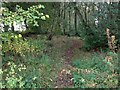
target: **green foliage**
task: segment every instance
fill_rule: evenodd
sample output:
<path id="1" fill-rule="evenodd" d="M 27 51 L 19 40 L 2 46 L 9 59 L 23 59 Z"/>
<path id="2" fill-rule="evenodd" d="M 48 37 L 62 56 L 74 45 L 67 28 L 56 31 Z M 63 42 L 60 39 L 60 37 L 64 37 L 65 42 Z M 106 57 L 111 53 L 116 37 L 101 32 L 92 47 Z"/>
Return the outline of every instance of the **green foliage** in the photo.
<path id="1" fill-rule="evenodd" d="M 80 18 L 80 23 L 79 28 L 78 26 L 80 36 L 85 40 L 85 48 L 89 50 L 98 47 L 96 48 L 106 47 L 107 45 L 106 29 L 109 28 L 110 30 L 110 36 L 113 35 L 115 35 L 117 40 L 119 41 L 117 42 L 120 42 L 119 39 L 120 32 L 119 31 L 119 27 L 118 29 L 119 25 L 118 24 L 119 20 L 118 15 L 119 15 L 118 10 L 118 5 L 120 5 L 116 2 L 112 3 L 108 3 L 110 4 L 106 3 L 80 3 L 81 6 L 78 7 L 80 7 L 79 11 L 80 15 L 78 16 L 82 16 Z M 87 10 L 85 9 L 86 7 L 87 9 Z"/>
<path id="2" fill-rule="evenodd" d="M 93 35 L 86 35 L 84 41 L 85 41 L 84 48 L 86 48 L 88 50 L 96 48 L 100 48 L 98 49 L 103 48 L 107 46 L 107 39 L 105 33 L 105 32 L 100 33 L 98 30 L 93 30 L 89 33 L 93 33 Z"/>
<path id="3" fill-rule="evenodd" d="M 25 87 L 28 88 L 38 88 L 47 87 L 51 87 L 51 86 L 53 82 L 51 81 L 53 77 L 51 76 L 53 72 L 52 73 L 52 68 L 51 66 L 53 61 L 51 59 L 48 55 L 44 55 L 44 54 L 41 56 L 38 55 L 37 57 L 30 56 L 29 54 L 29 56 L 24 58 L 27 63 L 26 63 L 28 67 L 28 69 L 26 71 L 25 77 L 24 81 L 26 82 Z M 33 80 L 34 78 L 35 80 L 35 81 Z M 32 64 L 32 68 L 31 66 Z"/>
<path id="4" fill-rule="evenodd" d="M 29 53 L 34 51 L 34 49 L 35 49 L 33 45 L 31 45 L 26 41 L 28 40 L 23 40 L 22 35 L 21 34 L 17 35 L 13 33 L 3 33 L 1 34 L 2 40 L 2 52 L 7 54 L 8 52 L 8 55 L 11 53 L 15 55 L 17 55 L 24 56 L 25 54 L 25 53 L 29 52 Z"/>
<path id="5" fill-rule="evenodd" d="M 3 8 L 2 10 L 3 16 L 0 20 L 2 22 L 6 25 L 12 25 L 15 23 L 13 22 L 21 23 L 19 22 L 24 22 L 25 21 L 28 26 L 40 26 L 38 24 L 38 20 L 45 20 L 50 17 L 48 16 L 50 15 L 45 14 L 42 12 L 40 11 L 45 8 L 43 5 L 39 4 L 40 5 L 34 5 L 30 7 L 26 10 L 25 10 L 21 7 L 18 5 L 16 5 L 16 10 L 14 12 L 9 10 L 8 8 Z"/>
<path id="6" fill-rule="evenodd" d="M 3 71 L 0 73 L 3 74 L 2 85 L 1 87 L 12 88 L 38 88 L 47 87 L 51 87 L 52 83 L 52 78 L 55 78 L 51 76 L 53 72 L 50 71 L 52 71 L 51 64 L 52 66 L 52 61 L 48 55 L 43 55 L 41 58 L 40 56 L 36 57 L 31 56 L 27 57 L 27 56 L 23 58 L 24 60 L 24 64 L 20 62 L 15 62 L 14 64 L 13 60 L 8 60 L 8 62 L 6 62 L 3 64 L 7 66 L 5 68 L 3 65 Z M 26 61 L 28 62 L 25 62 Z"/>
<path id="7" fill-rule="evenodd" d="M 26 70 L 26 66 L 21 64 L 19 65 L 17 65 L 13 62 L 8 62 L 7 65 L 9 68 L 3 70 L 3 76 L 4 74 L 3 79 L 3 83 L 2 84 L 3 86 L 1 87 L 8 88 L 22 88 L 25 84 L 25 80 L 24 82 L 23 77 L 18 73 L 20 73 L 24 70 Z"/>
<path id="8" fill-rule="evenodd" d="M 101 72 L 105 72 L 109 71 L 110 67 L 109 69 L 109 64 L 103 59 L 96 56 L 92 56 L 94 57 L 89 60 L 85 59 L 87 60 L 76 60 L 73 64 L 73 66 L 83 69 L 90 68 L 88 69 L 93 68 Z"/>
<path id="9" fill-rule="evenodd" d="M 74 7 L 78 7 L 77 6 L 70 4 L 65 5 L 65 3 L 61 4 L 49 3 L 45 3 L 46 9 L 42 4 L 33 5 L 28 8 L 24 9 L 21 6 L 17 5 L 15 10 L 12 11 L 7 8 L 3 9 L 3 17 L 0 21 L 5 23 L 5 25 L 13 24 L 14 21 L 19 23 L 26 21 L 26 25 L 27 23 L 31 31 L 37 33 L 42 30 L 40 29 L 47 30 L 43 33 L 47 32 L 53 32 L 54 34 L 64 32 L 72 32 L 69 34 L 73 35 L 77 32 L 83 38 L 85 42 L 85 46 L 88 50 L 93 49 L 105 47 L 107 43 L 106 33 L 105 32 L 106 28 L 110 28 L 111 32 L 111 36 L 113 33 L 117 38 L 119 42 L 119 32 L 117 22 L 118 17 L 117 9 L 115 9 L 118 4 L 116 3 L 109 4 L 105 3 L 79 3 L 78 8 L 80 12 L 76 12 L 77 16 L 81 20 L 75 21 L 80 23 L 78 25 L 80 29 L 75 31 L 74 28 L 74 11 L 75 11 Z M 0 68 L 0 74 L 3 74 L 3 86 L 0 81 L 0 87 L 13 88 L 37 88 L 50 87 L 54 87 L 55 82 L 54 82 L 59 72 L 62 68 L 68 69 L 70 65 L 66 66 L 67 65 L 66 60 L 64 65 L 62 65 L 67 58 L 65 57 L 68 55 L 64 55 L 64 51 L 68 48 L 70 44 L 63 39 L 65 38 L 59 40 L 55 38 L 51 41 L 45 41 L 47 37 L 43 36 L 34 35 L 26 38 L 27 39 L 23 38 L 21 34 L 16 34 L 7 32 L 9 33 L 4 33 L 0 34 L 2 38 L 2 51 L 4 55 L 3 58 L 3 72 Z M 89 57 L 85 59 L 82 58 L 75 60 L 74 59 L 72 64 L 74 68 L 73 72 L 71 71 L 73 75 L 73 79 L 74 87 L 81 88 L 93 87 L 102 88 L 107 88 L 113 86 L 117 86 L 118 82 L 118 78 L 117 73 L 119 70 L 118 65 L 119 55 L 112 52 L 108 52 L 105 56 L 102 56 L 100 52 L 98 56 L 98 54 L 94 54 Z M 69 60 L 74 57 L 74 50 L 71 48 L 70 56 Z M 49 16 L 44 13 L 44 9 L 50 16 L 50 19 L 47 21 L 45 21 Z M 95 19 L 99 20 L 96 26 L 95 24 Z M 73 42 L 73 46 L 79 51 L 77 47 Z M 61 43 L 57 43 L 62 40 L 63 47 Z M 73 15 L 69 18 L 68 14 Z M 51 44 L 46 48 L 47 44 Z M 110 61 L 106 59 L 110 57 Z M 81 54 L 81 57 L 84 56 L 84 54 Z M 66 26 L 67 30 L 64 30 Z M 68 6 L 71 10 L 67 8 Z M 77 14 L 80 13 L 81 16 Z M 79 56 L 77 52 L 75 53 Z M 59 8 L 57 7 L 62 6 Z M 65 12 L 72 12 L 68 13 Z M 112 19 L 111 17 L 112 14 Z"/>
<path id="10" fill-rule="evenodd" d="M 75 72 L 73 76 L 74 78 L 73 77 L 74 86 L 75 88 L 79 87 L 84 88 L 85 80 L 84 78 L 77 73 L 76 75 Z"/>
<path id="11" fill-rule="evenodd" d="M 113 74 L 119 72 L 115 70 L 118 70 L 118 65 L 115 63 L 118 63 L 118 58 L 116 57 L 119 57 L 114 54 L 111 55 L 114 55 L 113 60 L 109 61 L 105 60 L 104 57 L 101 57 L 96 54 L 92 54 L 94 55 L 90 58 L 89 59 L 85 59 L 77 60 L 73 62 L 73 66 L 76 67 L 77 70 L 73 72 L 73 78 L 74 86 L 77 87 L 83 88 L 92 87 L 97 87 L 97 88 L 101 87 L 106 88 L 110 86 L 109 83 L 110 85 L 111 80 L 113 81 L 112 83 L 113 85 L 111 86 L 117 85 L 118 81 L 116 76 L 112 76 Z M 109 54 L 108 52 L 107 56 Z"/>
<path id="12" fill-rule="evenodd" d="M 27 49 L 27 51 L 24 56 L 19 57 L 18 55 L 16 56 L 9 54 L 8 56 L 5 52 L 5 57 L 3 57 L 3 72 L 4 79 L 2 79 L 3 83 L 3 86 L 9 88 L 36 88 L 51 87 L 51 85 L 53 85 L 52 79 L 56 77 L 52 76 L 53 74 L 52 69 L 53 61 L 48 55 L 43 53 L 42 51 L 46 48 L 44 43 L 45 37 L 41 36 L 42 37 L 32 38 L 26 39 L 27 43 L 31 46 L 34 46 L 34 51 L 30 53 Z M 21 36 L 19 35 L 13 34 L 13 35 L 17 36 Z M 15 72 L 17 74 L 14 74 Z M 19 40 L 18 38 L 17 41 Z M 5 79 L 8 78 L 7 80 Z M 13 74 L 11 74 L 12 72 Z M 22 37 L 21 38 L 22 40 Z M 14 61 L 16 62 L 13 62 Z"/>

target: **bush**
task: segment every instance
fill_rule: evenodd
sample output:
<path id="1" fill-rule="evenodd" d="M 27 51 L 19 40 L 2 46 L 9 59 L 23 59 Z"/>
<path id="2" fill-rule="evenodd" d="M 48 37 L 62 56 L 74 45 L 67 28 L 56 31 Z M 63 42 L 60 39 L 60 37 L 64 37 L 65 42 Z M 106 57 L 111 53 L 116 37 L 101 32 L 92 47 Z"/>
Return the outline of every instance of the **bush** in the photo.
<path id="1" fill-rule="evenodd" d="M 89 35 L 85 35 L 85 40 L 84 38 L 85 43 L 84 47 L 87 51 L 88 50 L 99 48 L 100 49 L 101 48 L 105 48 L 107 45 L 107 38 L 105 32 L 101 31 L 99 33 L 99 30 L 92 30 L 92 31 L 87 34 Z"/>
<path id="2" fill-rule="evenodd" d="M 26 39 L 23 40 L 22 35 L 20 34 L 16 35 L 18 34 L 10 33 L 3 33 L 1 34 L 2 40 L 2 52 L 5 54 L 10 54 L 24 56 L 25 54 L 25 53 L 29 52 L 33 52 L 34 51 L 34 47 L 28 43 Z"/>
<path id="3" fill-rule="evenodd" d="M 22 76 L 18 73 L 20 73 L 24 70 L 26 70 L 26 66 L 21 64 L 19 65 L 17 65 L 13 62 L 8 62 L 7 65 L 8 68 L 3 70 L 2 73 L 3 71 L 3 80 L 2 78 L 3 82 L 2 80 L 3 84 L 2 82 L 2 87 L 7 88 L 19 88 L 23 87 L 25 83 Z"/>
<path id="4" fill-rule="evenodd" d="M 0 75 L 4 74 L 3 75 L 2 83 L 0 83 L 0 87 L 7 88 L 36 88 L 49 87 L 53 84 L 50 83 L 52 83 L 52 79 L 49 78 L 54 78 L 50 75 L 54 72 L 51 72 L 52 68 L 52 66 L 51 66 L 53 62 L 50 61 L 52 61 L 50 57 L 47 55 L 43 55 L 42 57 L 38 56 L 40 57 L 33 57 L 31 56 L 23 58 L 27 60 L 24 60 L 28 62 L 24 62 L 24 64 L 21 62 L 12 62 L 14 61 L 10 59 L 3 65 L 3 69 L 1 70 L 0 68 Z"/>

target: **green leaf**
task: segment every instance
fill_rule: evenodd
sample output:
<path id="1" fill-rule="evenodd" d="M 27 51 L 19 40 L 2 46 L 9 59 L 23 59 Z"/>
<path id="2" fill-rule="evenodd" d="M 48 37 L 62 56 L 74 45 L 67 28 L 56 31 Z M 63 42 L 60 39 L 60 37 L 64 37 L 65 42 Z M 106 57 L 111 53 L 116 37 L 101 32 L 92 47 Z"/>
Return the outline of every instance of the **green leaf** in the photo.
<path id="1" fill-rule="evenodd" d="M 41 16 L 42 21 L 43 20 L 46 20 L 46 17 L 45 16 Z"/>
<path id="2" fill-rule="evenodd" d="M 49 18 L 49 15 L 44 15 L 48 18 Z"/>

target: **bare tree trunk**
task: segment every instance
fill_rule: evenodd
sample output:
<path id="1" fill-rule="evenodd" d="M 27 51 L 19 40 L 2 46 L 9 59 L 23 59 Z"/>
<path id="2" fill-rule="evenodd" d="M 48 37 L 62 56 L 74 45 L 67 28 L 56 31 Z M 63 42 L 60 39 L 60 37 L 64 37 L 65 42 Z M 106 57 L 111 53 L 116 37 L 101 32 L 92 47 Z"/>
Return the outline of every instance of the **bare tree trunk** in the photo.
<path id="1" fill-rule="evenodd" d="M 88 25 L 87 14 L 87 3 L 85 3 L 85 11 L 84 9 L 85 19 L 85 20 Z"/>
<path id="2" fill-rule="evenodd" d="M 78 34 L 77 29 L 77 15 L 75 7 L 76 8 L 77 7 L 76 2 L 74 4 L 76 5 L 74 6 L 75 8 L 74 7 L 75 17 L 74 21 L 75 29 L 75 34 L 77 35 Z"/>
<path id="3" fill-rule="evenodd" d="M 60 24 L 60 28 L 62 32 L 63 36 L 65 33 L 64 21 L 65 17 L 65 4 L 66 3 L 62 2 L 60 4 L 60 22 L 59 20 Z"/>
<path id="4" fill-rule="evenodd" d="M 25 19 L 24 21 L 26 29 L 28 29 L 27 20 Z"/>
<path id="5" fill-rule="evenodd" d="M 68 11 L 69 15 L 69 32 L 71 28 L 71 16 L 70 12 L 71 6 L 69 9 L 69 13 Z M 70 2 L 69 3 L 70 5 Z"/>
<path id="6" fill-rule="evenodd" d="M 64 5 L 63 4 L 64 9 L 63 14 L 63 18 L 65 21 L 65 3 L 63 3 Z M 65 25 L 63 25 L 63 33 L 65 36 Z"/>
<path id="7" fill-rule="evenodd" d="M 14 24 L 12 22 L 11 27 L 12 32 L 14 32 Z"/>
<path id="8" fill-rule="evenodd" d="M 83 16 L 79 9 L 78 8 L 78 7 L 75 8 L 76 10 L 77 15 L 79 15 L 79 17 L 81 20 L 82 24 L 83 24 L 86 31 L 86 34 L 90 35 L 89 34 L 90 32 L 86 30 L 90 30 L 91 32 L 91 28 L 87 23 L 83 17 Z"/>

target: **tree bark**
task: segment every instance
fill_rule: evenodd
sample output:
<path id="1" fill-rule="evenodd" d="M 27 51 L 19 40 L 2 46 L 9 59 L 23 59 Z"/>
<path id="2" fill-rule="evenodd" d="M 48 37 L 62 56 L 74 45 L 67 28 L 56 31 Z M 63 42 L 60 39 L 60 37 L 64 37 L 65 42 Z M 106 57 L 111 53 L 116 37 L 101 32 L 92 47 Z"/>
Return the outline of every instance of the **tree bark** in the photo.
<path id="1" fill-rule="evenodd" d="M 76 2 L 74 3 L 75 5 L 75 8 L 74 9 L 75 13 L 75 17 L 74 21 L 75 27 L 75 35 L 77 35 L 78 34 L 77 29 L 77 16 L 76 9 L 75 9 L 77 6 L 76 7 Z"/>

